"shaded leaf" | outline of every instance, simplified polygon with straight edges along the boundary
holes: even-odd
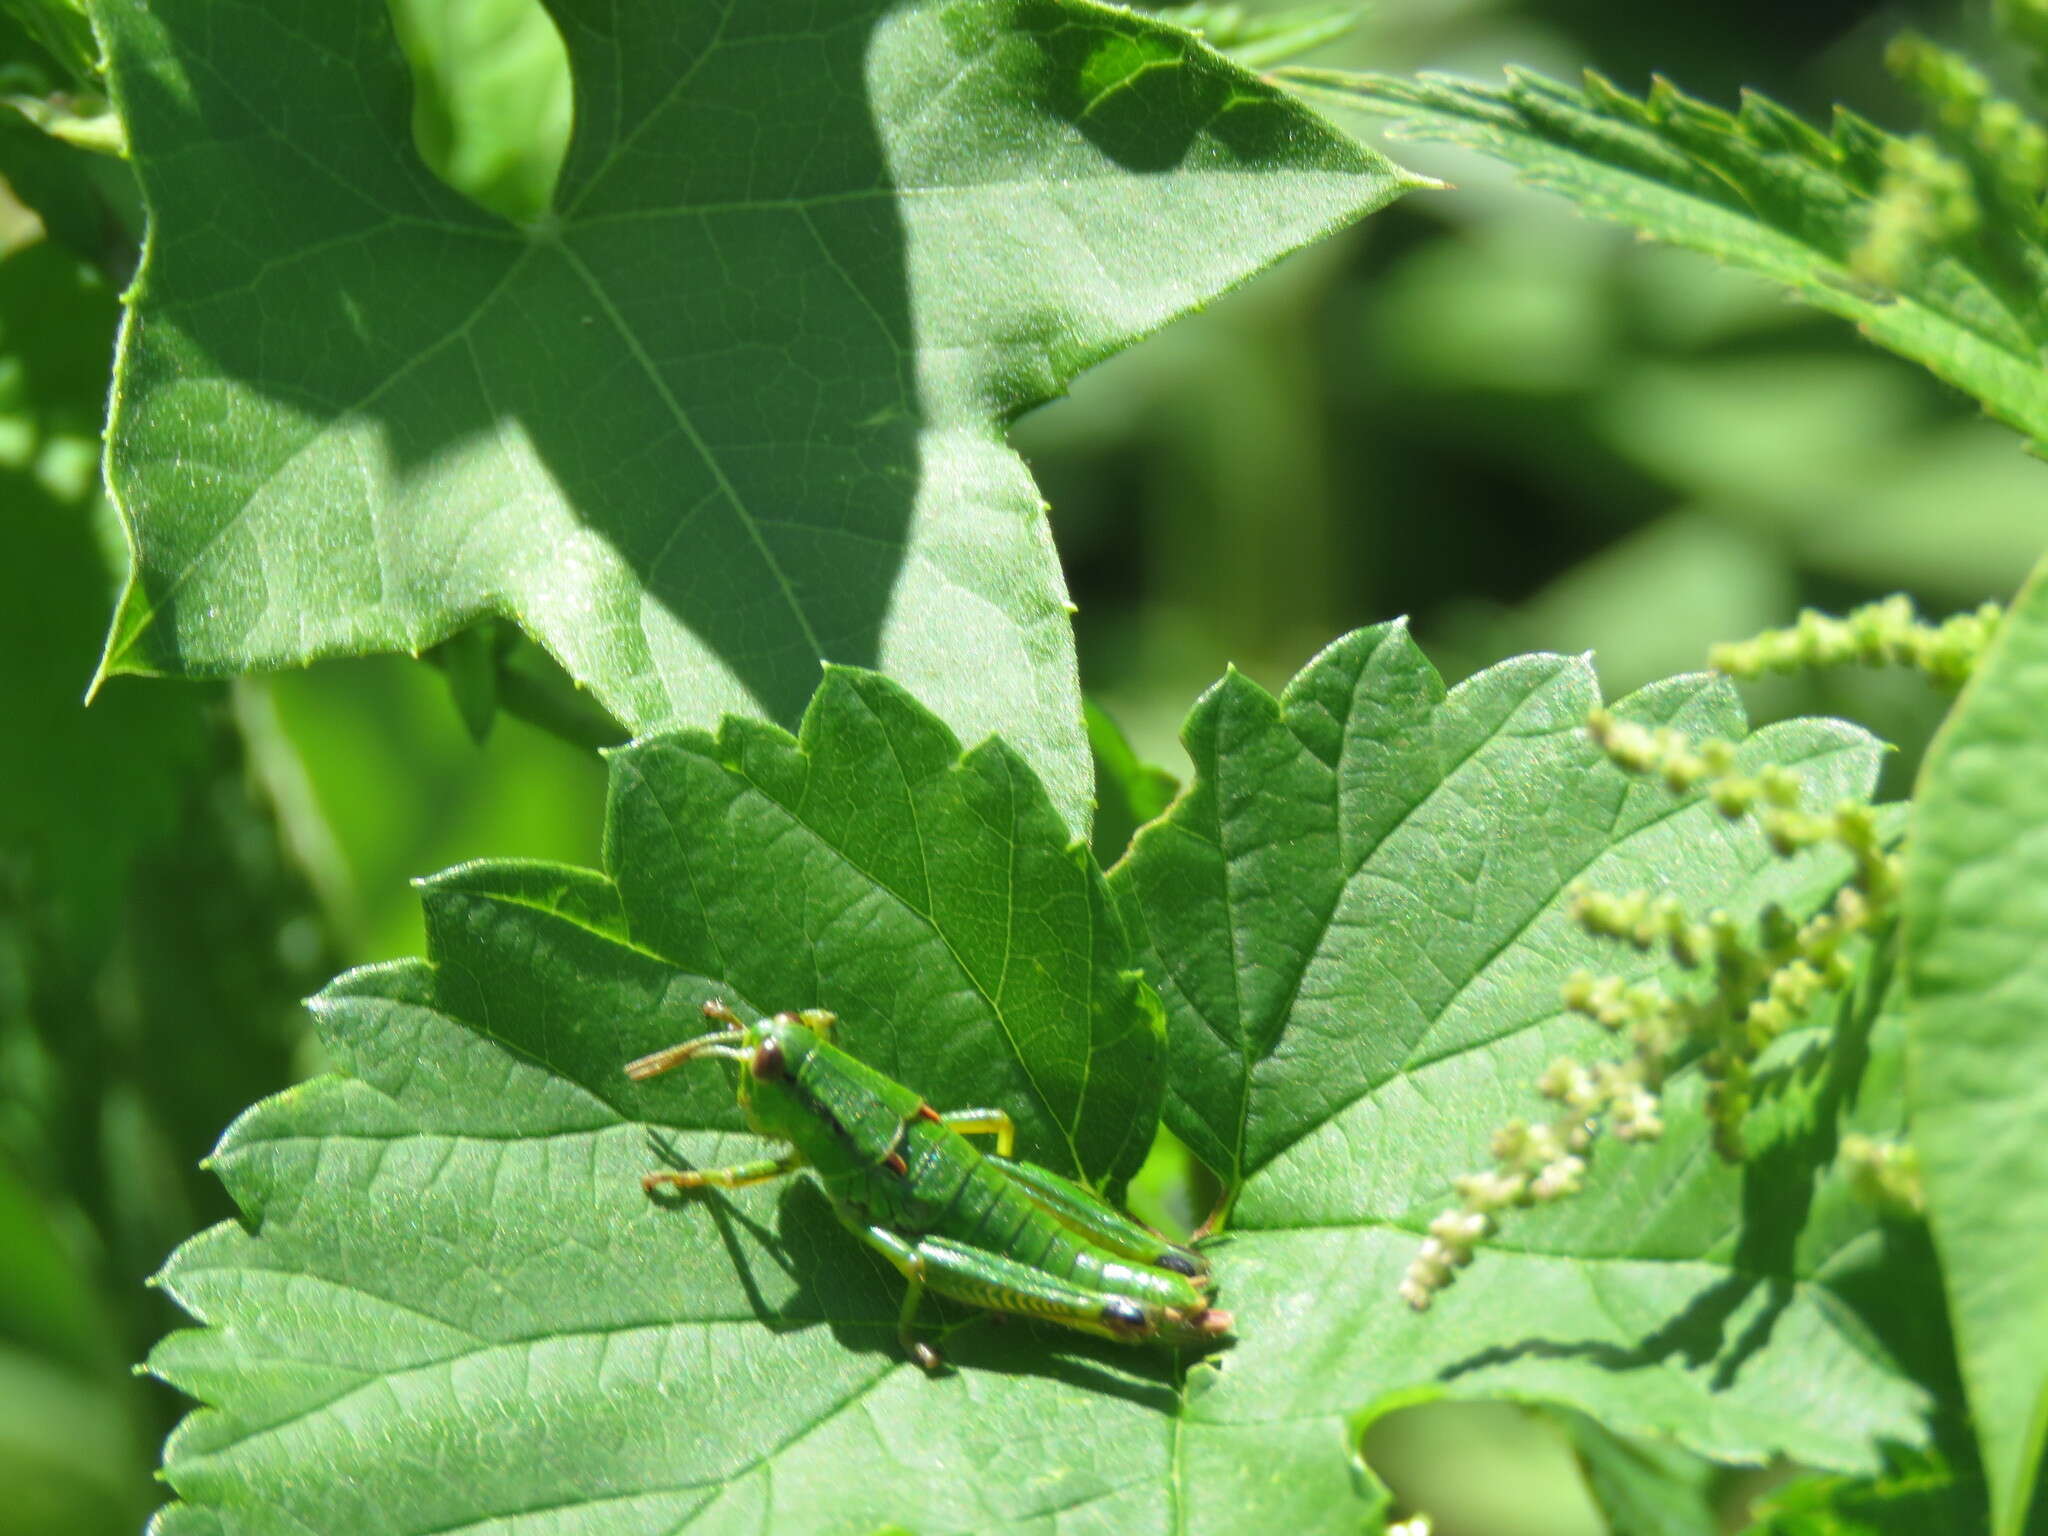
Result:
[[[1196,33],[1207,42],[1253,69],[1265,69],[1303,55],[1354,32],[1363,18],[1364,5],[1356,3],[1293,5],[1274,11],[1255,11],[1236,3],[1198,3],[1160,7],[1153,12],[1161,19]]]
[[[485,624],[461,632],[436,647],[431,656],[447,678],[451,700],[472,740],[480,745],[487,741],[499,707],[499,671],[495,640],[495,625]]]
[[[1625,1536],[1719,1536],[1721,1526],[1713,1503],[1717,1471],[1710,1463],[1666,1444],[1615,1436],[1584,1415],[1567,1416],[1564,1424],[1595,1503],[1606,1518],[1610,1530]]]
[[[1000,728],[1039,773],[1072,828],[1087,825],[1087,769],[1065,594],[1034,486],[999,428],[1086,366],[1399,192],[1405,179],[1280,92],[1168,28],[1090,0],[865,0],[824,13],[804,0],[729,0],[680,8],[553,0],[575,88],[575,137],[549,212],[523,226],[487,214],[430,175],[411,142],[407,75],[383,0],[339,0],[297,14],[207,0],[101,0],[112,83],[154,219],[120,364],[109,468],[138,556],[110,641],[105,670],[218,675],[376,649],[418,651],[490,613],[516,620],[636,734],[746,712],[794,726],[827,659],[876,667],[907,682],[968,740]]]
[[[1938,1454],[1929,1452],[1888,1456],[1885,1471],[1875,1478],[1803,1477],[1772,1493],[1760,1506],[1746,1536],[1921,1536],[1933,1532],[1964,1532],[1989,1528],[1984,1481],[1972,1471],[1960,1473]]]
[[[98,52],[82,0],[0,0],[0,9],[29,35],[68,73],[72,84],[83,84],[97,79]]]
[[[1094,851],[1106,868],[1122,855],[1135,829],[1163,812],[1180,786],[1169,771],[1141,759],[1115,720],[1091,699],[1085,706],[1097,799],[1092,835]]]

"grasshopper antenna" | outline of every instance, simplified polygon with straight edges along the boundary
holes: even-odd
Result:
[[[670,1046],[629,1062],[624,1069],[625,1075],[637,1081],[655,1077],[700,1056],[713,1056],[744,1062],[750,1060],[751,1053],[743,1048],[748,1034],[743,1027],[733,1027]]]

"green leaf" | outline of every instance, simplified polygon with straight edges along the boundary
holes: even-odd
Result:
[[[1563,195],[1584,212],[1762,274],[1968,393],[2037,444],[2048,443],[2048,379],[2038,359],[2048,328],[2040,231],[2029,226],[2008,250],[1988,234],[1927,235],[1925,249],[1887,284],[1872,280],[1866,254],[1888,174],[1908,144],[1841,108],[1824,134],[1762,96],[1747,92],[1735,114],[1707,106],[1661,80],[1638,99],[1589,71],[1580,90],[1515,69],[1498,88],[1434,75],[1413,79],[1301,70],[1286,77],[1314,99],[1394,118],[1396,135],[1458,144],[1512,165],[1532,185]]]
[[[1629,1439],[1612,1434],[1584,1415],[1569,1415],[1564,1424],[1586,1478],[1588,1489],[1612,1531],[1630,1536],[1719,1536],[1721,1526],[1714,1507],[1715,1467],[1699,1458],[1661,1442]]]
[[[458,633],[436,648],[433,657],[447,679],[451,699],[472,740],[480,745],[487,741],[499,707],[498,687],[499,677],[494,624],[487,623]]]
[[[133,276],[144,224],[140,191],[131,167],[120,157],[119,126],[102,93],[97,73],[97,49],[81,5],[65,0],[0,0],[0,149],[0,172],[13,199],[34,212],[47,235],[99,269],[116,292]],[[106,386],[103,353],[97,391],[103,414]],[[72,33],[85,50],[78,54],[65,39]],[[10,243],[28,243],[19,232],[10,234]]]
[[[1347,963],[1394,966],[1439,945],[1444,973],[1410,972],[1418,1000],[1442,999],[1451,970],[1509,934],[1433,1038],[1441,1053],[1387,1084],[1360,1083],[1361,1063],[1394,1058],[1410,1016],[1350,1008],[1300,1054],[1357,1104],[1304,1117],[1318,1084],[1264,1074],[1250,1085],[1256,1116],[1301,1127],[1245,1184],[1215,1267],[1238,1342],[1204,1364],[957,1312],[940,1329],[954,1373],[927,1380],[893,1342],[901,1282],[842,1232],[808,1179],[668,1204],[643,1197],[637,1175],[672,1158],[702,1165],[756,1154],[717,1071],[630,1084],[621,1063],[694,1028],[697,1002],[716,991],[749,1008],[818,1002],[843,1012],[848,1048],[942,1104],[994,1103],[1015,1114],[1031,1155],[1102,1174],[1149,1139],[1152,1034],[1104,888],[1014,754],[994,743],[958,759],[947,734],[880,679],[832,670],[798,743],[746,720],[618,752],[605,876],[541,865],[469,865],[427,885],[431,959],[344,976],[316,1007],[339,1072],[257,1106],[230,1133],[214,1163],[247,1215],[184,1246],[164,1283],[204,1325],[166,1340],[151,1367],[207,1404],[171,1442],[166,1533],[291,1530],[304,1523],[425,1533],[501,1521],[535,1532],[707,1530],[1253,1532],[1358,1528],[1385,1502],[1354,1466],[1366,1412],[1415,1393],[1545,1397],[1726,1459],[1770,1454],[1875,1470],[1874,1439],[1921,1440],[1920,1392],[1891,1366],[1898,1320],[1929,1310],[1918,1287],[1899,1287],[1881,1235],[1826,1169],[1884,976],[1839,1005],[1839,1051],[1804,1027],[1764,1083],[1748,1171],[1709,1158],[1696,1082],[1673,1083],[1666,1144],[1599,1161],[1584,1200],[1521,1223],[1427,1319],[1400,1308],[1393,1287],[1445,1185],[1572,1028],[1558,1017],[1557,982],[1578,957],[1555,900],[1576,859],[1597,877],[1657,869],[1744,912],[1769,895],[1807,905],[1842,874],[1824,859],[1784,865],[1692,804],[1677,809],[1595,761],[1573,728],[1593,694],[1584,664],[1525,658],[1442,698],[1404,636],[1382,629],[1340,644],[1295,685],[1323,747],[1349,742],[1354,783],[1410,774],[1416,806],[1359,886],[1391,898],[1403,848],[1440,904],[1421,933],[1407,909],[1353,909],[1395,927],[1338,931]],[[1878,749],[1849,727],[1805,722],[1758,733],[1746,757],[1799,763],[1817,796],[1867,792]],[[1643,694],[1631,711],[1697,730],[1741,730],[1727,686],[1694,677]],[[1247,818],[1272,818],[1284,786],[1259,787],[1226,758]],[[1200,783],[1125,866],[1137,870],[1212,789]],[[1415,706],[1447,717],[1426,760]],[[1302,903],[1276,887],[1268,918]]]
[[[1142,760],[1112,716],[1090,699],[1084,706],[1098,797],[1092,834],[1093,846],[1099,861],[1107,867],[1122,855],[1137,827],[1161,814],[1178,791],[1178,783],[1168,770]]]
[[[143,225],[143,213],[134,173],[126,161],[67,143],[15,113],[0,109],[0,171],[14,197],[37,215],[49,236],[95,267],[117,289],[133,276]]]
[[[568,148],[573,110],[570,74],[561,36],[536,0],[393,0],[391,9],[397,35],[415,78],[414,131],[424,157],[453,186],[514,223],[533,220],[546,212]]]
[[[1886,1468],[1877,1478],[1803,1477],[1773,1492],[1762,1504],[1745,1536],[1925,1536],[1929,1533],[1985,1530],[1989,1521],[1983,1481],[1975,1472],[1959,1472],[1936,1452],[1888,1455]]]
[[[522,227],[485,213],[429,175],[408,132],[408,79],[383,0],[335,0],[289,16],[251,4],[225,25],[220,0],[96,0],[115,93],[154,218],[120,363],[109,467],[138,555],[110,640],[105,670],[217,675],[383,648],[416,652],[490,613],[516,620],[636,734],[748,712],[793,727],[827,659],[875,667],[907,683],[969,741],[1000,728],[1041,776],[1072,829],[1087,826],[1087,762],[1064,589],[1035,488],[1000,428],[1088,365],[1397,194],[1410,181],[1287,96],[1172,29],[1091,0],[851,0],[824,13],[806,0],[727,0],[678,8],[552,0],[575,80],[575,137],[549,213]]]
[[[1355,30],[1363,18],[1364,5],[1354,3],[1300,5],[1267,12],[1251,11],[1238,3],[1198,3],[1159,7],[1152,12],[1160,19],[1194,32],[1214,47],[1254,69],[1265,69],[1308,53]]]
[[[98,78],[98,52],[82,0],[0,0],[0,9],[67,71],[74,86],[92,83]]]
[[[210,1328],[169,1338],[153,1368],[218,1406],[186,1422],[166,1466],[182,1498],[165,1529],[281,1528],[297,1516],[362,1528],[426,1531],[532,1512],[538,1529],[659,1530],[756,1518],[797,1530],[982,1525],[974,1510],[1154,1499],[1170,1451],[1156,1408],[1175,1391],[1150,1357],[1051,1362],[1029,1331],[976,1329],[950,1347],[967,1372],[935,1384],[898,1357],[894,1274],[870,1262],[806,1181],[671,1206],[646,1199],[637,1176],[668,1158],[727,1159],[747,1144],[728,1080],[716,1070],[634,1085],[619,1070],[630,1057],[702,1028],[695,1005],[714,994],[747,1008],[830,1004],[852,1049],[942,1103],[1001,1102],[1032,1157],[1098,1178],[1128,1171],[1149,1145],[1160,1076],[1157,1005],[1132,973],[1106,885],[1014,752],[993,742],[963,756],[945,728],[880,677],[831,669],[797,742],[756,721],[644,742],[616,753],[606,856],[616,878],[544,864],[471,864],[425,885],[431,959],[346,975],[314,1003],[323,1039],[342,1070],[256,1107],[228,1135],[213,1163],[254,1224],[220,1226],[179,1250],[163,1281]],[[931,1479],[923,1462],[994,1468],[985,1507],[967,1475]]]
[[[1561,985],[1575,969],[1639,971],[1648,963],[1580,932],[1565,910],[1572,883],[1668,891],[1694,910],[1753,916],[1767,900],[1811,911],[1844,876],[1834,855],[1776,860],[1753,829],[1732,829],[1697,795],[1680,800],[1607,766],[1582,729],[1598,691],[1585,661],[1533,655],[1505,663],[1448,692],[1398,624],[1355,633],[1314,660],[1279,701],[1234,672],[1202,699],[1184,731],[1197,779],[1167,817],[1143,831],[1113,879],[1169,1018],[1168,1125],[1239,1192],[1227,1273],[1234,1306],[1248,1289],[1280,1310],[1292,1359],[1307,1363],[1296,1401],[1362,1407],[1406,1387],[1547,1399],[1719,1460],[1754,1461],[1782,1453],[1820,1466],[1874,1467],[1878,1437],[1920,1442],[1923,1394],[1892,1356],[1923,1297],[1872,1296],[1867,1277],[1888,1261],[1873,1219],[1826,1170],[1882,978],[1841,1004],[1844,1045],[1824,1050],[1809,1030],[1752,1127],[1751,1162],[1733,1169],[1711,1155],[1693,1073],[1668,1085],[1666,1137],[1650,1148],[1604,1150],[1584,1196],[1515,1218],[1431,1312],[1418,1319],[1395,1301],[1395,1286],[1455,1175],[1487,1165],[1491,1131],[1540,1107],[1532,1082],[1559,1053],[1601,1054],[1605,1035],[1563,1010]],[[1799,721],[1748,735],[1740,760],[1796,766],[1817,806],[1870,793],[1879,744],[1840,722]],[[1623,715],[1697,736],[1743,737],[1741,708],[1727,683],[1695,675],[1652,687],[1615,706]],[[1259,1378],[1235,1357],[1215,1398],[1221,1406]]]
[[[616,753],[605,848],[632,943],[762,1009],[824,1005],[845,1016],[848,1042],[863,1058],[939,1102],[964,1104],[977,1092],[1010,1107],[1025,1156],[1097,1183],[1124,1180],[1144,1160],[1157,1119],[1162,1029],[1155,998],[1130,966],[1128,943],[1102,877],[1018,755],[997,739],[962,755],[952,733],[899,689],[875,675],[831,668],[796,741],[768,724],[732,718],[715,740],[693,734],[642,743]],[[739,1124],[729,1103],[721,1123]]]
[[[1931,748],[1922,773],[1907,875],[1904,933],[1913,1040],[1909,1084],[1911,1138],[1923,1170],[1931,1226],[1941,1258],[1965,1384],[1999,1533],[2018,1533],[2026,1522],[2048,1436],[2048,1251],[2040,1241],[2048,1215],[2048,909],[2048,564],[2021,591],[1970,685]]]

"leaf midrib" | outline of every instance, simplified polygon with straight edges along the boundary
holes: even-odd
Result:
[[[1521,1020],[1481,1040],[1465,1042],[1433,1055],[1421,1054],[1421,1047],[1457,1000],[1484,979],[1491,967],[1513,948],[1535,923],[1551,912],[1588,869],[1680,815],[1703,811],[1718,816],[1703,794],[1676,802],[1617,838],[1604,843],[1552,890],[1501,943],[1495,946],[1439,1008],[1410,1054],[1383,1078],[1365,1084],[1357,1093],[1337,1104],[1323,1118],[1308,1125],[1244,1173],[1246,1181],[1310,1135],[1397,1080],[1471,1052],[1490,1048],[1558,1017],[1563,1009]],[[1788,760],[1790,766],[1804,765],[1864,749],[1860,743],[1835,743]],[[1760,857],[1745,870],[1746,879],[1771,866],[1776,857],[1763,848]],[[1346,877],[1345,886],[1365,872],[1361,869]]]

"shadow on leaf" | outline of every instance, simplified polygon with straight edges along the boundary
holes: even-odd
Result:
[[[1449,1380],[1520,1359],[1583,1359],[1614,1372],[1641,1370],[1676,1358],[1695,1371],[1711,1368],[1710,1385],[1715,1392],[1730,1390],[1745,1367],[1766,1348],[1802,1282],[1800,1243],[1814,1216],[1815,1192],[1835,1164],[1841,1119],[1853,1106],[1871,1058],[1870,1036],[1890,979],[1888,952],[1883,944],[1855,994],[1835,1001],[1825,1033],[1813,1029],[1803,1040],[1781,1042],[1787,1049],[1757,1073],[1745,1134],[1748,1144],[1733,1223],[1734,1249],[1725,1275],[1690,1298],[1678,1312],[1631,1345],[1608,1340],[1561,1341],[1531,1338],[1478,1351],[1445,1367],[1439,1379]]]
[[[808,1177],[791,1177],[779,1199],[774,1229],[751,1218],[716,1190],[649,1196],[663,1205],[704,1204],[750,1306],[770,1334],[785,1334],[824,1323],[849,1353],[881,1354],[906,1363],[892,1321],[902,1299],[902,1281],[885,1261],[867,1251],[839,1220],[821,1189]],[[919,1317],[919,1332],[941,1350],[946,1370],[1043,1377],[1084,1391],[1114,1395],[1164,1415],[1179,1411],[1182,1364],[1168,1351],[1129,1346],[1017,1317],[982,1312],[928,1296]],[[780,1307],[769,1302],[753,1270],[759,1255],[769,1255],[795,1289]],[[649,1144],[668,1168],[690,1167],[666,1139],[649,1133]]]

